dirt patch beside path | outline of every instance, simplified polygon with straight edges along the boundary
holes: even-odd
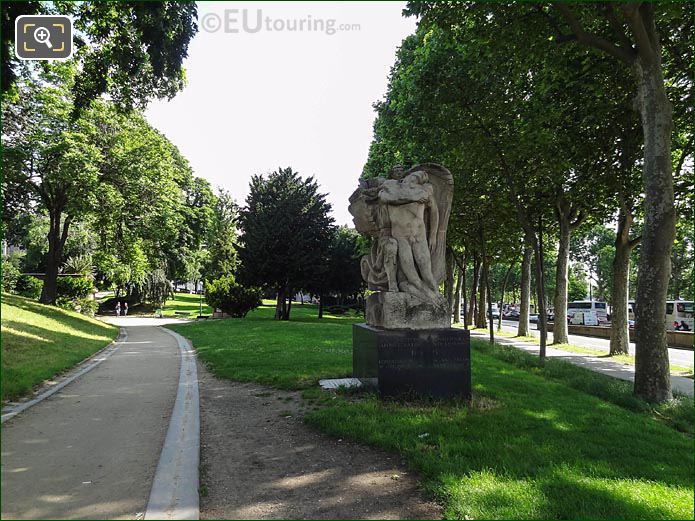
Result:
[[[415,475],[406,471],[397,456],[325,435],[305,425],[301,419],[305,408],[299,393],[274,390],[254,384],[233,382],[215,378],[199,363],[201,426],[201,519],[441,519],[442,511],[436,504],[423,500]]]

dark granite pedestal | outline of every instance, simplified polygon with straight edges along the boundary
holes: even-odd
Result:
[[[363,324],[354,324],[353,329],[353,376],[367,383],[377,382],[380,397],[391,397],[408,396],[442,398],[458,398],[471,399],[470,335],[468,330],[449,328],[425,329],[412,330],[408,329],[383,329]]]

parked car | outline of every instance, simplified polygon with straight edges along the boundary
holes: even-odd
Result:
[[[507,320],[514,320],[518,321],[520,317],[520,314],[518,310],[512,309],[514,310],[510,310],[505,313],[503,313],[503,318]]]
[[[491,306],[492,310],[492,318],[495,319],[499,318],[500,314],[499,308],[497,303],[493,303]]]
[[[530,322],[533,323],[538,323],[539,319],[539,318],[538,314],[530,314],[529,319]]]

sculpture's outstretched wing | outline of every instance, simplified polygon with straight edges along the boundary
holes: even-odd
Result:
[[[423,163],[413,167],[406,172],[406,175],[418,171],[423,171],[427,173],[429,178],[429,182],[433,187],[434,196],[438,213],[438,222],[436,242],[436,247],[431,256],[432,269],[435,280],[440,283],[445,279],[446,271],[445,263],[446,241],[446,234],[452,205],[454,184],[453,177],[450,171],[441,165],[434,163]],[[430,216],[426,216],[426,224],[429,230],[429,224]]]
[[[375,204],[367,194],[366,186],[358,188],[350,197],[348,202],[350,202],[349,211],[353,217],[353,222],[357,231],[363,234],[374,237],[378,237],[379,233],[379,229],[375,219]]]

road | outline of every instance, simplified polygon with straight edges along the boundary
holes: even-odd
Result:
[[[575,335],[569,334],[569,343],[574,345],[604,351],[608,354],[610,341],[608,339]],[[690,368],[694,368],[695,353],[690,350],[669,348],[669,359],[671,364]],[[503,331],[516,333],[518,326],[518,322],[514,321],[502,320]],[[538,337],[540,333],[536,328],[536,324],[531,324],[531,335]],[[630,354],[634,355],[635,351],[635,344],[630,342],[629,347]],[[553,336],[552,332],[548,332],[548,341],[552,342]]]

